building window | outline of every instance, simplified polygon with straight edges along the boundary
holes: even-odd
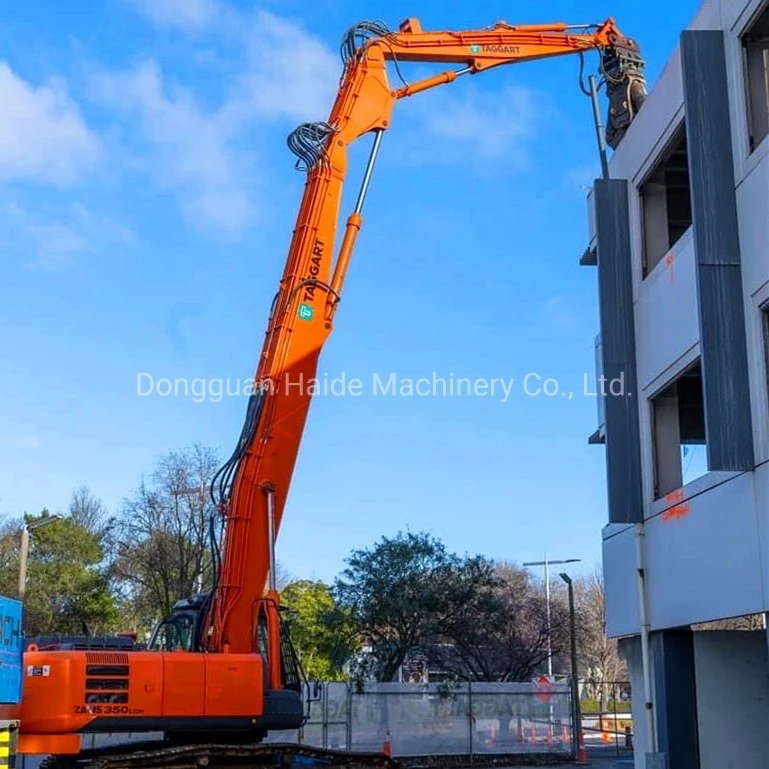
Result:
[[[660,159],[640,187],[643,222],[643,273],[645,277],[670,250],[692,224],[688,162],[685,130],[683,123],[676,132]]]
[[[661,498],[708,472],[701,366],[698,361],[651,400],[653,425],[655,478],[655,498]]]
[[[751,153],[769,133],[769,5],[767,5],[742,37],[744,53],[749,145]]]

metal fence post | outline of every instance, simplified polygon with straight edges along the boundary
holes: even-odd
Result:
[[[474,742],[473,738],[474,734],[473,719],[473,710],[472,687],[472,682],[468,680],[468,705],[469,717],[468,721],[469,731],[469,748],[471,759],[474,755]]]
[[[347,705],[346,712],[346,750],[352,750],[352,682],[346,682],[346,699]]]
[[[322,744],[324,749],[328,749],[328,723],[329,719],[328,708],[328,683],[323,687],[321,703],[322,735]]]

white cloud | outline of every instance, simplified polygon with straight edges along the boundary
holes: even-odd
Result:
[[[565,187],[573,191],[579,191],[586,192],[586,188],[591,187],[596,179],[600,177],[601,173],[600,165],[597,163],[586,163],[572,168],[565,174],[563,182]]]
[[[529,157],[528,144],[535,135],[538,113],[534,92],[522,86],[508,86],[498,93],[481,91],[473,87],[441,94],[424,119],[426,129],[435,136],[471,148],[474,155],[486,160],[504,157],[507,164],[517,166],[527,164]],[[466,85],[461,82],[455,88]]]
[[[555,330],[563,332],[569,332],[575,329],[579,326],[579,307],[573,298],[562,295],[556,295],[549,298],[540,308],[540,316],[541,320]]]
[[[80,181],[85,173],[94,167],[98,161],[100,153],[99,141],[86,125],[75,102],[71,98],[64,83],[55,79],[49,80],[47,84],[35,87],[14,73],[6,62],[0,62],[0,178],[4,181],[30,181],[61,185],[67,185]]]
[[[288,131],[299,121],[326,119],[338,84],[340,64],[323,42],[293,23],[262,10],[238,16],[236,40],[241,64],[239,71],[233,73],[216,106],[210,106],[211,94],[205,100],[190,87],[175,85],[154,60],[149,60],[126,72],[105,72],[92,78],[92,97],[114,110],[127,128],[128,146],[119,149],[139,156],[141,165],[157,187],[173,192],[188,219],[197,225],[206,225],[234,238],[256,219],[262,206],[254,203],[257,189],[266,185],[256,156],[254,132],[277,121],[290,121]],[[222,3],[204,17],[210,21],[216,17],[231,34],[236,11]],[[195,18],[203,18],[203,11],[195,12]]]
[[[161,26],[173,26],[191,35],[207,34],[224,36],[227,47],[242,46],[244,55],[242,71],[232,78],[238,85],[238,93],[225,106],[224,110],[246,117],[288,118],[292,120],[323,120],[327,117],[337,89],[341,72],[341,62],[338,54],[333,53],[321,39],[307,32],[300,24],[260,8],[245,12],[228,3],[217,0],[130,0],[131,4],[152,23]]]
[[[160,26],[176,27],[188,33],[200,32],[209,28],[216,19],[220,11],[220,5],[214,0],[130,0],[132,5],[151,22]]]
[[[264,10],[258,10],[250,21],[247,37],[248,62],[241,83],[258,114],[272,118],[286,118],[298,121],[327,119],[337,90],[342,69],[340,58],[331,51],[322,40],[310,34],[296,24]]]
[[[80,202],[71,205],[69,209],[61,212],[54,217],[42,212],[24,209],[14,202],[2,209],[2,226],[13,239],[14,249],[18,249],[20,242],[28,243],[33,254],[27,265],[32,269],[52,273],[61,273],[74,265],[77,254],[93,252],[116,244],[130,244],[135,240],[131,230],[103,215],[95,213]]]
[[[35,450],[41,447],[43,442],[39,436],[32,434],[28,434],[26,435],[20,435],[12,436],[8,441],[13,447],[21,449]]]
[[[394,154],[404,165],[454,165],[458,163],[483,176],[502,174],[532,168],[535,147],[548,105],[547,96],[523,85],[509,85],[500,89],[493,89],[482,83],[470,82],[466,78],[396,104],[393,136]],[[424,71],[412,73],[411,80],[417,80],[431,73]]]
[[[207,112],[197,104],[193,94],[188,89],[166,87],[160,67],[154,62],[149,61],[126,73],[105,73],[94,80],[94,97],[118,111],[125,119],[138,118],[142,134],[146,141],[146,169],[157,186],[174,192],[188,217],[193,221],[216,226],[231,235],[238,233],[251,219],[253,212],[244,178],[248,176],[250,157],[238,150],[235,141],[242,126],[224,110]]]

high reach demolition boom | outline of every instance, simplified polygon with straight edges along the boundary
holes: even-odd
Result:
[[[308,175],[285,267],[272,308],[242,431],[233,454],[217,474],[210,489],[216,509],[211,521],[214,582],[211,592],[177,604],[172,615],[158,623],[146,649],[115,647],[115,639],[104,639],[99,652],[94,640],[27,648],[21,706],[0,706],[0,718],[21,719],[19,752],[57,755],[60,767],[88,766],[94,755],[81,753],[82,733],[162,732],[175,749],[151,748],[140,754],[132,750],[96,765],[118,769],[205,762],[215,755],[247,763],[256,755],[243,741],[257,742],[269,731],[299,728],[304,722],[299,666],[279,614],[274,545],[280,525],[312,395],[319,355],[332,329],[356,237],[362,225],[362,209],[379,147],[397,101],[494,67],[524,61],[597,51],[609,103],[606,143],[616,147],[646,95],[642,62],[636,43],[622,35],[611,18],[599,25],[571,26],[564,24],[516,26],[501,22],[487,29],[457,32],[423,32],[417,19],[409,19],[394,33],[377,23],[362,23],[350,29],[342,41],[343,74],[336,99],[327,122],[300,125],[289,137],[289,145]],[[374,139],[354,208],[346,221],[338,250],[334,250],[349,146],[366,133]],[[400,62],[435,62],[449,65],[445,72],[411,83],[403,82]],[[385,66],[390,62],[401,81],[396,87],[389,85]]]
[[[518,26],[500,22],[486,29],[455,32],[422,30],[418,20],[411,18],[394,33],[379,23],[363,22],[349,29],[340,46],[344,68],[337,96],[328,121],[301,125],[288,137],[289,148],[300,158],[296,166],[307,171],[307,180],[285,268],[273,306],[246,420],[237,449],[215,483],[215,498],[225,518],[225,545],[219,579],[213,597],[205,646],[211,651],[249,651],[253,648],[252,609],[271,573],[270,592],[275,591],[274,540],[279,528],[311,397],[307,385],[315,376],[319,354],[330,333],[356,239],[362,224],[362,208],[383,134],[390,126],[395,102],[451,82],[464,75],[476,74],[501,65],[597,50],[609,103],[606,141],[616,148],[646,95],[642,58],[634,41],[622,35],[612,18],[597,25],[571,26],[564,23]],[[373,143],[354,208],[347,218],[336,259],[334,253],[342,189],[347,171],[348,147],[365,134],[373,134]],[[412,83],[388,84],[386,62],[392,62],[400,78],[399,62],[434,62],[456,65],[436,75]],[[274,685],[280,679],[276,662],[270,674]]]

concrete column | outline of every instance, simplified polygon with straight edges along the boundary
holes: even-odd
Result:
[[[667,769],[700,769],[698,733],[693,634],[690,629],[675,629],[651,632],[650,639],[655,698],[655,709],[658,744],[658,751],[666,757]]]
[[[618,639],[618,651],[627,666],[632,695],[633,738],[634,756],[634,769],[647,769],[646,762],[646,753],[651,751],[646,725],[646,716],[644,710],[644,690],[642,656],[640,635]]]
[[[724,769],[729,766],[744,769],[765,769],[769,761],[769,689],[767,649],[763,630],[751,631],[704,631],[694,633],[694,641],[701,769]]]

